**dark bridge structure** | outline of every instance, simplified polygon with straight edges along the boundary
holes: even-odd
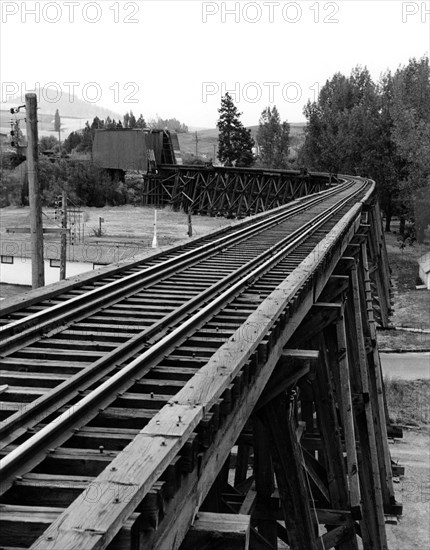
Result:
[[[0,320],[1,448],[0,546],[9,550],[100,550],[194,550],[358,549],[387,550],[386,517],[401,514],[402,507],[395,499],[392,476],[401,470],[391,462],[387,434],[402,436],[398,428],[389,424],[376,335],[376,325],[386,326],[390,312],[390,278],[379,209],[373,181],[358,177],[217,168],[164,166],[147,189],[147,204],[166,203],[195,212],[239,217],[256,213],[227,228],[140,260],[114,265],[3,302]]]
[[[208,165],[204,166],[174,165],[160,164],[156,174],[148,173],[144,179],[143,204],[148,205],[155,204],[172,205],[175,210],[183,210],[205,215],[239,218],[255,214],[278,207],[298,198],[321,191],[340,181],[336,175],[269,169],[260,169],[238,168]]]

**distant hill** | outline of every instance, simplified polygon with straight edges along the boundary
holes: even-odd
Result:
[[[198,146],[197,144],[198,155],[207,160],[211,159],[215,160],[218,143],[218,128],[197,131]],[[296,157],[298,149],[304,144],[306,122],[301,122],[297,123],[290,123],[290,153],[292,157]],[[196,131],[178,134],[180,147],[183,154],[195,155],[196,151]],[[248,127],[251,131],[252,137],[256,140],[258,125]]]
[[[108,116],[117,120],[123,118],[123,114],[121,114],[88,102],[74,95],[70,95],[67,91],[63,91],[57,102],[47,101],[44,97],[55,98],[58,92],[55,88],[44,88],[31,91],[37,94],[38,100],[38,107],[41,113],[54,115],[57,108],[61,116],[66,117],[71,117],[81,119],[91,120],[96,116],[103,119]],[[3,103],[3,98],[0,98],[0,110],[8,110],[10,105],[10,107],[22,104],[26,101],[21,96],[17,96],[11,99],[9,97],[7,102]]]
[[[53,135],[58,136],[54,129],[54,116],[57,109],[59,110],[62,126],[62,139],[65,139],[71,132],[84,128],[86,121],[90,122],[97,116],[102,119],[109,117],[116,120],[122,120],[124,115],[85,101],[64,91],[58,101],[54,102],[46,100],[45,97],[54,98],[57,94],[56,88],[43,88],[43,94],[41,89],[33,90],[33,93],[37,93],[38,105],[39,137]],[[17,96],[5,102],[0,101],[0,131],[6,133],[9,137],[10,127],[10,121],[15,116],[10,114],[10,108],[21,105],[26,101],[21,96]],[[21,110],[17,118],[22,120],[21,129],[25,132],[25,124],[23,120],[25,117],[25,110]]]

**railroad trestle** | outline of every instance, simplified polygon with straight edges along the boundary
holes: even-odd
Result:
[[[396,503],[387,434],[390,430],[375,325],[387,326],[390,312],[390,277],[379,210],[372,181],[344,176],[334,188],[332,177],[319,175],[305,189],[321,192],[303,198],[289,174],[282,183],[271,175],[255,183],[253,175],[230,176],[209,174],[202,186],[191,186],[192,174],[202,175],[187,168],[174,175],[168,191],[174,204],[208,213],[237,214],[274,208],[279,200],[291,202],[233,227],[147,259],[105,269],[97,274],[33,292],[21,303],[6,302],[2,315],[2,419],[2,493],[0,505],[1,544],[7,548],[42,550],[92,549],[169,550],[273,550],[288,547],[293,550],[358,549],[358,537],[366,550],[388,549],[385,527],[386,515],[401,515],[401,504]]]
[[[195,214],[233,217],[240,218],[273,209],[301,197],[324,190],[329,186],[339,182],[338,176],[306,172],[263,169],[250,169],[218,166],[160,165],[158,173],[145,176],[143,199],[143,205],[170,205],[176,210],[190,211]]]

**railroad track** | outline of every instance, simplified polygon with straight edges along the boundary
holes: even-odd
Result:
[[[167,408],[174,408],[175,396],[202,373],[210,358],[231,338],[258,306],[310,254],[321,239],[368,190],[367,181],[350,179],[342,186],[285,207],[216,237],[201,240],[94,282],[91,286],[85,284],[69,292],[9,313],[11,317],[1,328],[0,384],[4,385],[1,401],[1,519],[0,545],[9,548],[28,548],[80,494],[91,500],[96,479],[137,435]],[[184,442],[147,486],[139,512],[149,526],[159,522],[167,502],[173,499],[183,474],[194,471],[201,454],[210,447],[219,428],[228,417],[235,401],[255,376],[256,364],[251,360],[201,416]],[[179,427],[187,420],[178,416],[174,422]],[[119,536],[126,536],[127,526],[124,521]]]

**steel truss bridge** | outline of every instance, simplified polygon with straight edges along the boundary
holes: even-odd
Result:
[[[297,550],[358,549],[360,538],[365,549],[387,549],[385,518],[402,512],[394,497],[393,476],[401,470],[391,462],[386,433],[401,435],[398,428],[389,425],[376,334],[376,324],[387,325],[390,308],[390,278],[374,181],[341,175],[335,184],[330,175],[266,174],[226,169],[202,170],[184,167],[162,180],[172,203],[207,213],[234,215],[265,211],[225,229],[141,260],[114,265],[3,302],[0,320],[1,346],[0,370],[1,458],[0,546],[8,550],[91,550],[290,549]]]

